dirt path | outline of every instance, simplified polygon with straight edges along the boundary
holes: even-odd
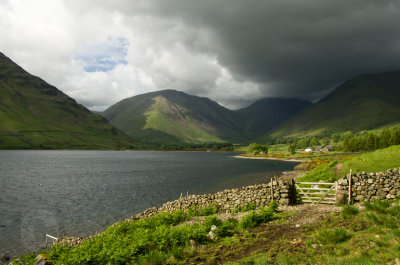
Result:
[[[293,248],[301,248],[305,250],[305,246],[301,239],[303,234],[313,230],[317,227],[319,222],[326,218],[330,213],[340,211],[339,207],[334,206],[302,204],[304,205],[286,206],[281,207],[278,209],[294,213],[283,221],[277,221],[261,225],[255,229],[251,229],[237,237],[237,241],[230,244],[220,244],[207,246],[203,249],[198,250],[198,254],[189,260],[186,260],[185,264],[222,264],[229,261],[236,261],[242,258],[270,250],[277,254],[282,250],[288,251]]]

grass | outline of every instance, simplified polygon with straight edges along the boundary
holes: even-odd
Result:
[[[205,127],[200,123],[188,116],[184,119],[177,119],[176,117],[172,117],[171,114],[172,109],[169,108],[169,104],[168,100],[162,97],[158,97],[155,102],[151,107],[144,115],[146,116],[146,123],[143,129],[152,129],[166,133],[177,137],[183,142],[189,143],[210,142],[221,142],[222,140],[215,135],[215,132],[211,132],[210,129]],[[182,107],[178,110],[184,113],[188,113],[188,111]]]
[[[340,178],[349,173],[350,169],[351,169],[353,173],[365,172],[369,173],[371,172],[386,171],[387,169],[400,167],[400,146],[392,146],[387,148],[368,153],[358,155],[351,158],[343,156],[337,157],[333,156],[328,158],[333,160],[326,164],[318,166],[311,170],[303,177],[296,180],[300,182],[302,181],[317,182],[321,180],[332,182]]]
[[[348,161],[344,162],[342,169],[340,170],[340,174],[346,174],[351,168],[353,172],[362,172],[360,171],[370,172],[385,171],[390,168],[395,168],[400,167],[400,146],[392,146],[387,148],[378,150],[374,152],[368,153],[363,154],[352,159]]]
[[[223,240],[227,243],[229,238],[250,228],[256,227],[262,223],[274,220],[278,204],[273,203],[267,209],[261,208],[257,211],[252,211],[239,222],[232,218],[222,221],[216,215],[205,217],[203,221],[192,223],[186,223],[195,215],[212,213],[214,208],[197,209],[190,212],[177,211],[173,213],[164,213],[143,219],[119,222],[107,228],[106,231],[87,240],[75,247],[58,244],[45,252],[54,264],[169,264],[182,263],[184,258],[189,258],[194,255],[191,242],[198,244],[211,245]],[[216,239],[210,239],[208,235],[213,224],[218,228],[215,232]],[[24,260],[26,264],[34,264],[33,254],[26,258],[21,256],[20,260]],[[13,264],[24,264],[15,260]]]
[[[343,264],[398,264],[400,259],[400,225],[397,221],[400,217],[400,210],[399,201],[394,202],[382,201],[375,201],[374,203],[365,203],[365,210],[359,211],[355,206],[343,206],[341,213],[332,213],[324,220],[308,229],[304,229],[304,233],[294,241],[282,238],[271,248],[238,260],[240,261],[225,263],[230,265],[249,264]]]

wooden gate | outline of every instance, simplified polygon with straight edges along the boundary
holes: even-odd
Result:
[[[296,182],[295,185],[297,191],[300,195],[302,203],[323,204],[336,204],[336,183],[331,183],[309,182]]]

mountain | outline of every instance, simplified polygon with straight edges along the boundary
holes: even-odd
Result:
[[[199,97],[186,94],[187,93],[171,90],[162,90],[132,97],[121,101],[112,106],[105,111],[103,115],[109,122],[129,135],[148,143],[175,144],[187,143],[218,142],[229,140],[234,141],[240,139],[240,129],[237,123],[234,113],[207,98]]]
[[[247,142],[265,133],[311,103],[295,99],[263,99],[244,109],[232,111],[207,98],[193,96],[182,92],[171,90],[163,90],[132,97],[124,100],[112,106],[102,114],[109,122],[129,135],[144,142],[150,143],[173,144],[211,142],[216,141]]]
[[[273,98],[264,98],[245,108],[235,111],[236,114],[241,122],[240,122],[242,129],[244,139],[252,139],[257,138],[276,127],[283,122],[287,120],[297,113],[312,104],[308,101],[297,99]]]
[[[269,136],[278,137],[296,137],[329,134],[346,131],[358,132],[358,131],[375,129],[380,127],[387,126],[400,122],[400,106],[399,102],[400,94],[400,71],[387,72],[374,74],[366,74],[358,76],[346,82],[316,103],[310,106],[296,115],[273,131]]]
[[[26,149],[36,148],[63,149],[110,149],[135,145],[133,140],[108,123],[103,117],[92,113],[56,88],[48,84],[43,80],[28,73],[0,52],[0,149],[7,149],[21,148]]]

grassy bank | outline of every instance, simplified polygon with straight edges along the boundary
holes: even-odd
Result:
[[[334,181],[349,173],[350,169],[355,173],[364,171],[367,172],[373,172],[384,171],[390,168],[400,167],[400,146],[393,146],[368,153],[360,154],[355,154],[354,157],[344,156],[329,156],[325,162],[311,170],[303,177],[299,178],[298,181],[312,181],[312,182],[321,180]]]
[[[169,215],[164,214],[138,221],[122,222],[110,227],[105,233],[89,240],[77,247],[55,246],[45,254],[57,264],[228,264],[233,265],[260,264],[398,264],[400,257],[400,225],[397,221],[400,217],[400,208],[399,201],[376,201],[372,203],[365,203],[363,207],[347,206],[341,207],[304,205],[292,206],[281,212],[274,211],[270,208],[255,212],[250,211],[239,221],[232,219],[222,220],[215,216],[202,217],[199,223],[188,222],[187,216],[179,212]],[[206,235],[213,225],[217,226],[216,239],[210,240]],[[34,255],[25,258],[27,264],[34,264]],[[14,262],[15,265],[23,262]]]
[[[224,221],[215,216],[216,208],[194,209],[187,212],[179,211],[170,214],[165,213],[142,219],[119,222],[107,228],[105,232],[86,240],[81,244],[74,246],[61,242],[50,249],[42,252],[55,264],[186,264],[187,260],[196,255],[196,246],[201,247],[213,245],[239,234],[247,229],[251,229],[278,218],[277,205],[274,201],[268,208],[261,208],[256,211],[249,211],[242,219],[234,218],[238,213],[234,213]],[[13,264],[35,264],[35,253],[14,261]],[[238,212],[255,208],[250,206],[245,209],[238,209]]]

